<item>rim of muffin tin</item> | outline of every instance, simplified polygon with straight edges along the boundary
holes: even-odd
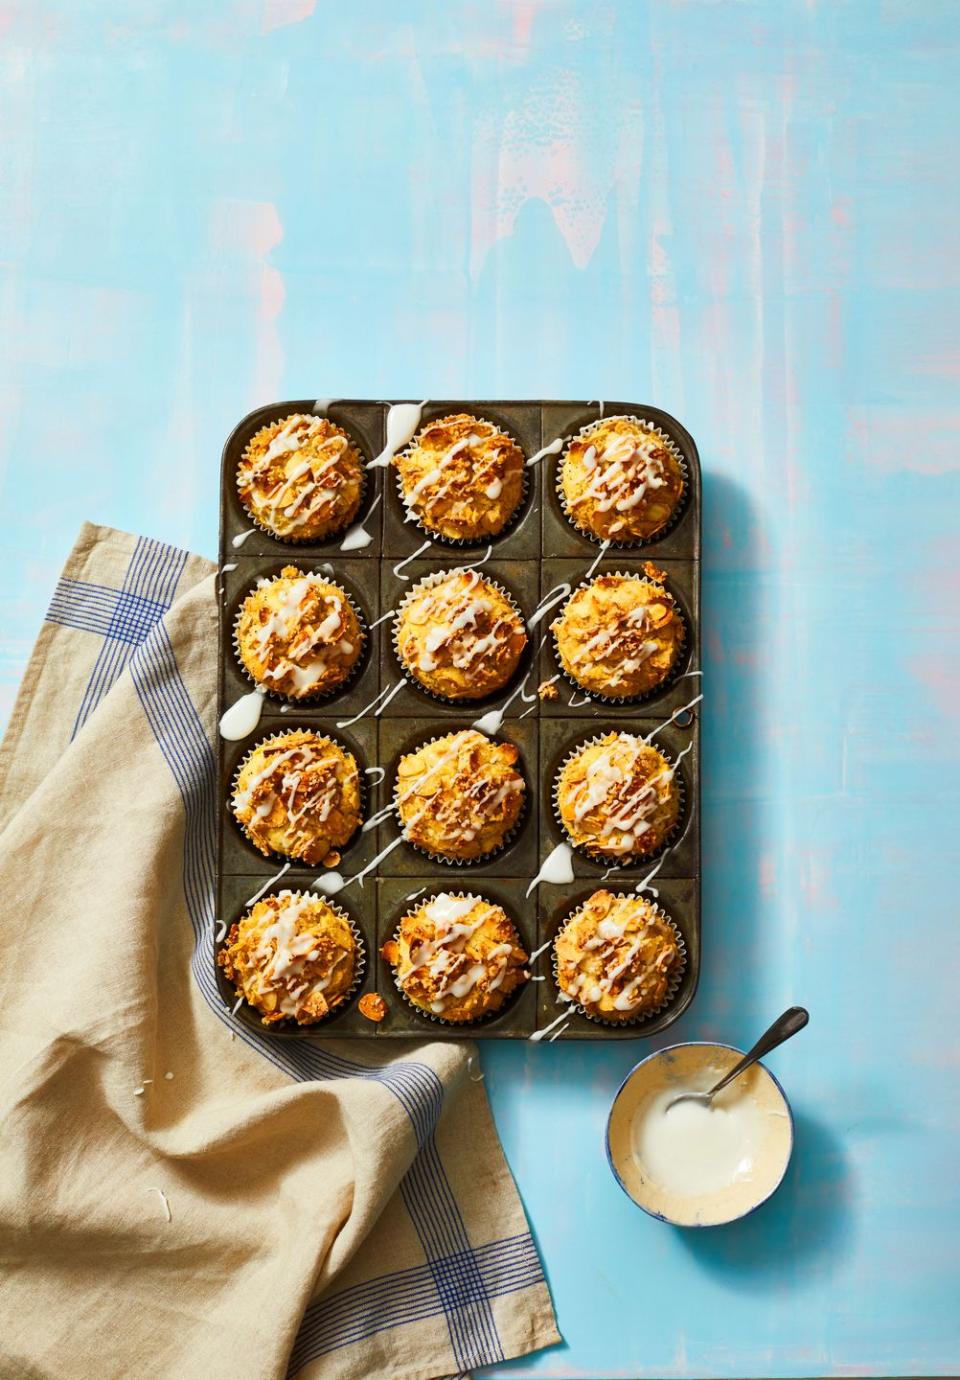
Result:
[[[361,840],[368,815],[369,794],[365,767],[359,759],[355,750],[324,724],[315,727],[292,724],[258,738],[243,753],[231,778],[226,806],[235,827],[260,858],[265,858],[287,863],[292,867],[327,869],[322,862],[314,864],[308,863],[301,857],[272,850],[265,852],[251,839],[244,825],[238,820],[233,808],[233,798],[238,788],[238,780],[243,767],[254,751],[270,743],[294,733],[307,733],[330,742],[353,759],[358,771],[359,787],[358,824],[345,844],[333,847],[343,856]]]
[[[514,988],[499,1007],[467,1021],[458,1021],[446,1019],[441,1015],[426,1010],[413,1001],[403,987],[396,971],[378,950],[378,957],[390,974],[391,978],[407,1009],[424,1020],[453,1031],[460,1030],[467,1032],[481,1026],[487,1025],[509,1014],[532,981],[532,974]],[[398,943],[403,919],[438,898],[441,894],[461,899],[473,897],[502,911],[511,925],[522,948],[523,940],[513,916],[498,902],[471,890],[466,892],[461,889],[456,891],[436,891],[424,899],[418,898],[416,907],[404,910],[389,938]]]
[[[665,997],[656,1007],[624,1020],[610,1020],[588,1011],[576,1001],[565,994],[559,983],[556,942],[563,930],[587,905],[586,900],[567,913],[550,942],[552,978],[556,989],[558,1006],[566,1008],[570,1015],[577,1015],[607,1029],[624,1029],[643,1025],[661,1015],[670,1007],[678,993],[687,969],[688,957],[685,940],[676,922],[662,908],[657,901],[646,902],[671,929],[676,940],[680,961],[670,980]],[[628,897],[632,894],[641,900],[645,900],[641,893],[620,891],[614,894]]]
[[[263,422],[248,436],[237,456],[233,476],[234,491],[244,514],[256,528],[277,542],[294,547],[315,546],[342,536],[358,519],[366,503],[369,491],[369,463],[371,458],[362,440],[349,425],[334,420],[326,413],[292,411]],[[321,535],[297,536],[279,533],[250,511],[239,492],[239,469],[251,442],[260,431],[278,424],[282,424],[294,416],[304,416],[318,420],[325,420],[345,434],[359,455],[361,472],[360,489],[357,505],[351,516]]]
[[[604,549],[625,552],[637,551],[655,545],[661,541],[675,528],[686,511],[691,498],[691,475],[686,457],[678,443],[655,422],[638,414],[613,413],[584,424],[573,433],[563,433],[564,445],[556,459],[554,487],[562,515],[572,529],[595,545]],[[648,536],[621,541],[599,536],[587,527],[581,526],[568,509],[562,487],[563,467],[571,445],[602,424],[613,420],[625,420],[637,423],[653,432],[677,462],[683,482],[681,494],[671,514],[661,526]]]
[[[687,803],[684,773],[670,752],[649,742],[673,770],[679,799],[676,822],[655,850],[642,853],[629,853],[618,859],[611,859],[609,855],[595,851],[584,845],[574,842],[562,818],[559,805],[559,786],[564,767],[589,746],[600,744],[609,734],[632,737],[647,741],[644,736],[627,729],[608,729],[601,733],[580,738],[560,761],[555,770],[550,789],[553,816],[561,832],[562,837],[575,854],[593,863],[605,866],[609,872],[619,872],[627,868],[641,866],[662,856],[678,842],[685,829],[687,821]],[[665,720],[663,724],[657,725],[658,730],[671,721]]]
[[[330,897],[299,888],[286,887],[273,891],[271,882],[253,904],[244,901],[243,906],[227,925],[224,939],[215,942],[215,968],[221,996],[224,988],[233,990],[234,1000],[228,1007],[228,1014],[259,1033],[270,1037],[303,1038],[320,1027],[326,1026],[353,1006],[367,973],[368,960],[367,943],[358,924],[344,907]],[[296,896],[303,896],[325,904],[348,924],[356,945],[357,957],[353,982],[336,1007],[317,1020],[301,1024],[291,1017],[265,1025],[258,1011],[245,997],[234,1012],[233,1007],[236,1000],[241,994],[224,972],[217,959],[220,952],[228,946],[230,930],[261,901],[272,895],[281,895],[284,891]]]
[[[453,550],[467,550],[483,547],[500,541],[516,528],[526,512],[531,498],[532,486],[526,452],[511,428],[489,413],[470,412],[465,414],[477,421],[485,421],[496,427],[499,432],[508,437],[523,457],[520,497],[514,509],[502,527],[495,533],[482,534],[475,538],[451,537],[427,525],[408,508],[399,467],[392,462],[398,456],[404,456],[414,448],[423,430],[454,414],[441,413],[422,422],[411,441],[395,453],[389,467],[393,469],[396,488],[404,523],[415,527],[427,538]]]
[[[427,573],[408,590],[392,612],[391,646],[399,669],[408,683],[416,690],[440,704],[466,710],[494,703],[519,683],[524,674],[529,675],[532,668],[532,641],[524,614],[516,598],[496,579],[474,566],[466,564],[448,569],[441,569]],[[438,583],[452,575],[474,571],[502,595],[518,618],[525,636],[524,648],[511,675],[501,687],[474,698],[450,698],[430,689],[415,676],[402,656],[398,644],[399,631],[402,611],[417,593]],[[530,663],[524,672],[524,662]]]
[[[357,618],[361,633],[362,643],[360,652],[345,677],[330,689],[317,691],[301,696],[293,696],[271,688],[266,682],[256,680],[242,659],[239,638],[239,626],[246,600],[261,587],[255,581],[240,598],[232,625],[232,647],[238,669],[254,688],[266,695],[269,699],[292,706],[308,706],[322,704],[344,693],[353,686],[367,665],[371,650],[371,630],[367,620],[356,599],[336,578],[327,576],[318,570],[300,571],[303,577],[313,576],[336,589],[348,603]],[[287,578],[278,573],[266,579],[266,585]]]
[[[560,674],[575,691],[588,697],[590,701],[609,706],[633,706],[647,703],[663,695],[678,682],[689,663],[693,643],[688,634],[691,622],[685,605],[678,594],[663,583],[658,586],[664,588],[673,600],[680,619],[681,635],[678,654],[666,677],[650,689],[637,696],[608,696],[589,690],[566,669],[560,657],[557,635],[553,628],[553,621],[549,626],[553,654]],[[569,603],[578,592],[587,588],[603,575],[620,577],[639,580],[652,585],[659,585],[648,575],[618,569],[614,571],[599,571],[574,587],[558,609],[555,621],[560,619]]]
[[[504,741],[495,736],[468,726],[464,728],[453,728],[421,741],[408,751],[397,753],[394,768],[394,779],[391,797],[391,812],[405,843],[415,851],[435,864],[458,870],[483,865],[504,853],[516,839],[531,810],[530,786],[522,751],[518,748],[518,768],[524,787],[521,809],[514,823],[494,850],[472,858],[456,858],[432,852],[408,837],[399,807],[399,763],[405,757],[414,755],[430,745],[465,732],[475,731],[488,741],[499,744]]]

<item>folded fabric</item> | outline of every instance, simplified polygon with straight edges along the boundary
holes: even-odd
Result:
[[[211,959],[217,811],[214,766],[217,595],[211,563],[160,543],[87,525],[68,561],[29,664],[0,753],[0,872],[4,933],[0,983],[0,1337],[1,1375],[79,1380],[213,1377],[438,1377],[497,1362],[560,1340],[539,1260],[479,1082],[468,1071],[469,1044],[282,1040],[241,1027],[217,993]]]

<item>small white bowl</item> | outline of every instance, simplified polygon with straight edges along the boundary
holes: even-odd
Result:
[[[723,1044],[693,1042],[664,1048],[645,1058],[629,1073],[617,1093],[608,1120],[606,1140],[607,1157],[616,1179],[630,1198],[649,1215],[678,1226],[697,1227],[726,1224],[746,1216],[767,1200],[781,1183],[791,1157],[794,1135],[792,1111],[778,1080],[761,1064],[754,1065],[736,1080],[737,1096],[750,1098],[764,1115],[762,1139],[755,1152],[752,1173],[705,1193],[685,1193],[656,1180],[639,1161],[634,1149],[634,1124],[638,1113],[653,1099],[669,1091],[707,1090],[742,1057],[742,1051]]]

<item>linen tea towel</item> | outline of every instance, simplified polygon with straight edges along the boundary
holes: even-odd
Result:
[[[67,564],[29,664],[0,754],[0,855],[4,934],[0,984],[0,1374],[22,1380],[190,1377],[431,1380],[524,1353],[560,1340],[539,1259],[490,1118],[485,1092],[467,1076],[467,1043],[284,1042],[257,1035],[234,1021],[217,993],[210,962],[214,883],[216,595],[212,564],[158,542],[86,525]]]

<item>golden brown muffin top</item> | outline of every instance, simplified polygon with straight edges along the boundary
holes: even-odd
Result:
[[[365,633],[345,591],[333,582],[293,566],[285,566],[278,577],[260,579],[243,601],[236,623],[235,636],[239,657],[252,679],[295,700],[329,692],[346,679],[362,653]]]
[[[524,966],[528,960],[516,930],[502,908],[476,895],[440,893],[403,916],[396,937],[382,946],[381,954],[394,969],[397,983],[415,1005],[449,1022],[472,1021],[500,1009],[509,994],[530,977]]]
[[[683,958],[675,929],[656,905],[635,894],[616,894],[600,888],[566,922],[554,941],[558,987],[588,1013],[609,1021],[626,1021],[661,1007],[667,996],[672,982],[682,968]]]
[[[499,847],[519,819],[524,803],[525,783],[516,766],[520,753],[513,744],[492,740],[476,730],[462,730],[429,742],[400,759],[395,797],[405,837],[430,853],[465,859],[479,858]]]
[[[506,594],[477,570],[464,568],[429,577],[413,588],[399,609],[395,633],[396,651],[413,676],[431,692],[456,700],[480,698],[504,686],[514,672],[528,638],[522,617]]]
[[[321,898],[301,892],[286,890],[262,898],[230,929],[225,946],[218,953],[217,962],[245,1000],[261,1013],[265,1026],[288,1018],[308,1025],[323,1018],[344,1001],[356,981],[358,946],[346,917]]]
[[[625,543],[649,538],[668,522],[682,496],[684,485],[683,472],[674,450],[651,424],[620,415],[601,420],[582,430],[567,446],[560,467],[561,496],[568,515],[576,525],[602,539]]]
[[[344,430],[324,417],[294,414],[262,427],[248,442],[237,470],[237,486],[241,501],[253,519],[275,534],[295,540],[317,539],[338,530],[353,519],[362,498],[364,461],[359,450]]]
[[[557,801],[562,821],[573,843],[589,852],[613,860],[649,854],[659,847],[678,822],[680,799],[674,769],[658,750],[635,734],[611,731],[595,742],[586,744],[562,765],[557,785]]]
[[[310,865],[324,864],[333,850],[344,847],[360,824],[360,777],[356,760],[350,752],[328,738],[308,730],[293,730],[260,743],[247,754],[237,775],[231,803],[233,813],[251,842],[265,855],[273,853],[302,860]]]
[[[619,574],[602,574],[572,593],[551,628],[555,635],[558,654],[564,670],[586,690],[606,696],[630,698],[644,694],[664,681],[672,670],[683,647],[684,625],[673,596],[653,577]]]
[[[505,527],[522,499],[525,456],[515,441],[491,422],[466,414],[456,414],[432,421],[420,430],[409,447],[392,459],[400,478],[403,500],[409,516],[430,531],[452,539],[474,541],[496,535]]]

